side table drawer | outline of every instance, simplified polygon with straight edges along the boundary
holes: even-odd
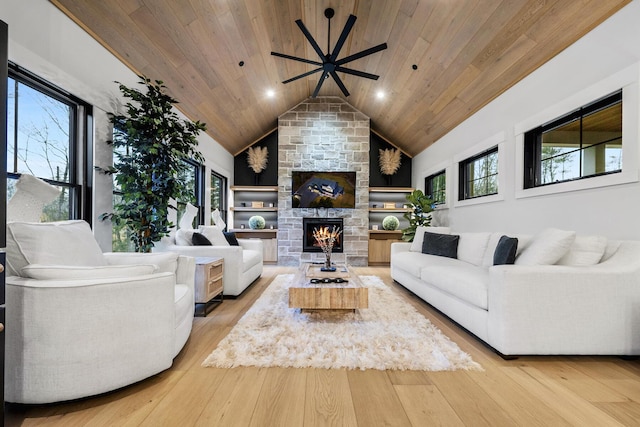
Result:
[[[207,284],[207,294],[206,299],[207,301],[223,292],[223,286],[222,275],[218,276],[220,277],[214,278],[209,280]]]

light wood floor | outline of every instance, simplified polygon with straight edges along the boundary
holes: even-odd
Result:
[[[388,267],[358,268],[359,274],[378,275],[483,366],[485,372],[362,371],[272,368],[266,369],[247,368],[225,369],[202,368],[200,364],[277,274],[293,272],[291,268],[268,266],[261,278],[239,298],[226,300],[205,318],[197,318],[189,341],[170,369],[154,377],[112,393],[71,403],[40,406],[9,405],[6,425],[41,426],[308,426],[332,425],[353,426],[630,426],[640,425],[640,361],[629,361],[614,357],[524,357],[510,361],[503,360],[479,341],[391,280]]]

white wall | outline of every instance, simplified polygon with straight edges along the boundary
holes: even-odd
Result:
[[[615,15],[499,97],[414,158],[413,169],[413,185],[424,190],[424,178],[446,167],[448,208],[437,212],[436,219],[459,231],[497,231],[534,233],[548,226],[576,230],[580,233],[600,233],[613,238],[640,239],[640,185],[638,181],[640,133],[639,95],[640,67],[640,0],[635,0]],[[623,173],[601,178],[589,179],[574,183],[552,185],[547,189],[522,190],[522,134],[521,133],[623,87]],[[464,155],[484,146],[487,141],[500,143],[500,194],[487,203],[457,202],[457,163]]]
[[[44,0],[1,0],[0,5],[0,19],[9,24],[9,60],[80,98],[94,106],[94,165],[107,167],[110,160],[110,148],[105,142],[111,133],[106,112],[115,112],[122,103],[116,80],[128,86],[137,84],[138,79],[135,74],[48,1]],[[94,177],[94,231],[103,250],[110,250],[111,240],[110,223],[101,222],[96,219],[102,212],[111,211],[111,180],[97,174]],[[208,184],[210,168],[227,177],[230,184],[233,178],[233,156],[206,134],[199,136],[199,148],[206,160]],[[210,210],[208,192],[205,209]],[[162,79],[162,76],[148,76],[153,79]]]

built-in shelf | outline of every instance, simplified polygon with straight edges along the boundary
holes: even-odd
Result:
[[[275,212],[279,209],[276,207],[261,207],[263,208],[255,207],[235,207],[235,206],[230,208],[231,211],[240,212]]]
[[[271,263],[277,263],[277,212],[278,186],[232,186],[233,196],[233,205],[230,209],[233,214],[232,232],[236,233],[238,238],[257,238],[262,239],[264,251],[263,256],[264,262]],[[260,215],[266,220],[266,228],[258,230],[247,228],[250,217],[256,215]],[[262,207],[252,206],[256,204],[262,204]],[[241,228],[242,224],[246,228]]]
[[[231,186],[231,190],[233,191],[256,192],[275,192],[279,191],[277,186]]]
[[[414,189],[409,187],[369,187],[369,192],[372,193],[378,192],[387,193],[410,193],[414,191]]]
[[[369,212],[377,212],[398,213],[403,213],[412,211],[412,209],[410,208],[395,208],[391,209],[381,208],[369,208]]]
[[[402,229],[408,227],[408,221],[404,218],[404,214],[413,210],[407,207],[403,207],[406,202],[406,196],[415,190],[409,187],[369,187],[369,220],[370,228],[377,226],[378,230],[369,229],[369,265],[388,265],[390,262],[390,247],[393,242],[401,241],[402,233]],[[382,223],[385,217],[391,215],[399,219],[400,225],[397,230],[383,230]],[[392,207],[384,208],[385,204]]]

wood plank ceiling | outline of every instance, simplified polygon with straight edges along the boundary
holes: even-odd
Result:
[[[371,118],[371,128],[412,156],[419,153],[468,117],[613,14],[631,0],[376,0],[50,0],[137,73],[164,81],[186,116],[206,122],[210,135],[231,153],[239,152],[275,128],[279,115],[311,96],[320,77],[320,73],[283,85],[282,81],[313,69],[312,65],[270,56],[273,51],[318,61],[317,56],[294,21],[300,18],[323,50],[327,48],[327,21],[323,11],[330,6],[336,10],[331,22],[330,42],[335,45],[349,14],[355,14],[357,20],[340,54],[342,58],[386,41],[388,49],[350,63],[351,68],[380,75],[376,81],[339,73],[351,95],[346,100]],[[319,96],[344,96],[330,77],[322,86]],[[385,91],[384,100],[376,97],[377,91]],[[266,95],[268,88],[276,92],[272,99]]]

